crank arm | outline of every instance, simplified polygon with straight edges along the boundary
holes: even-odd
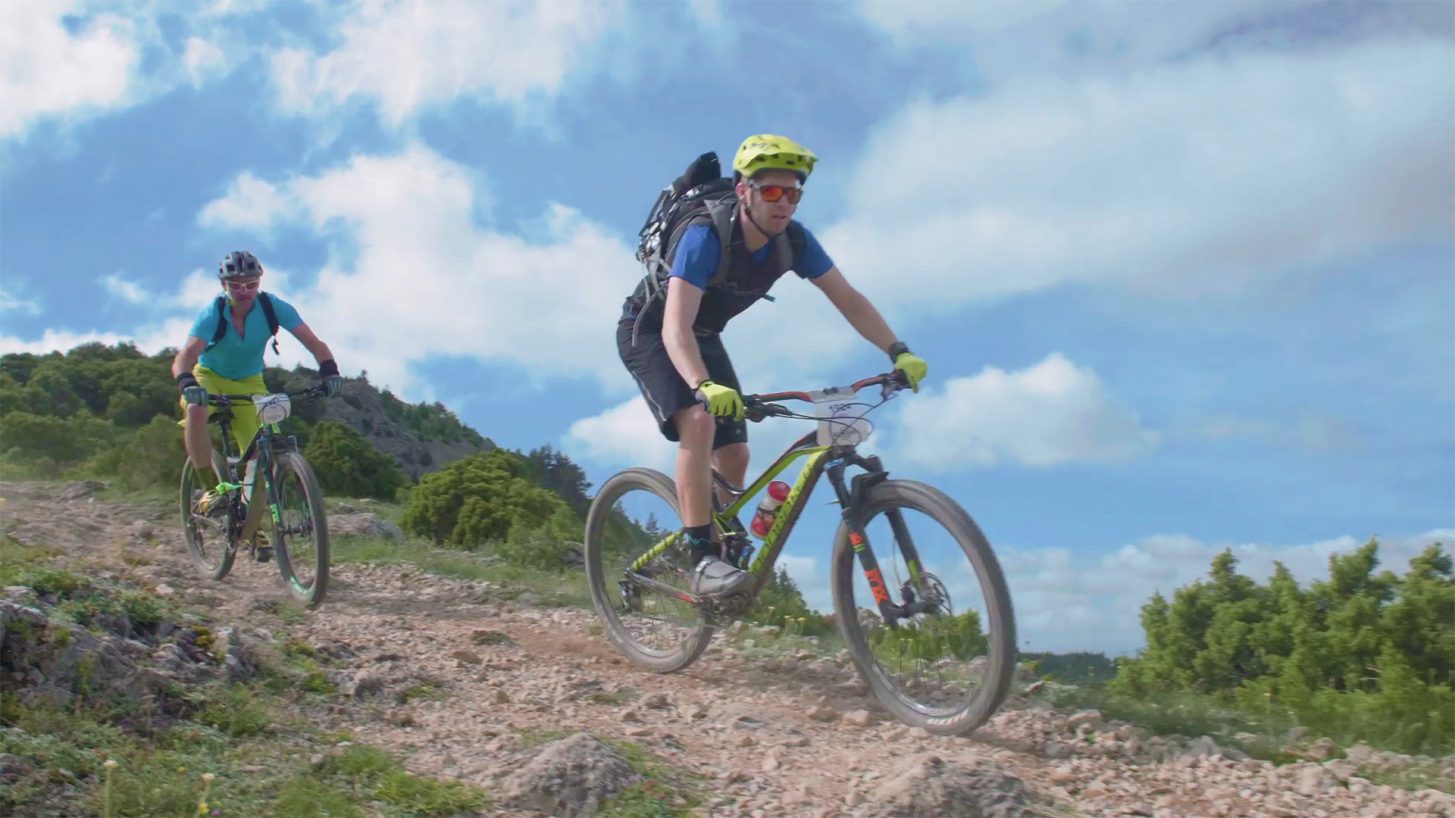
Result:
[[[699,597],[636,572],[628,571],[625,575],[627,580],[633,585],[668,595],[695,606],[699,606],[703,600]]]

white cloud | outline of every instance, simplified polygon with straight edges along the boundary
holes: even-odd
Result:
[[[1362,3],[1335,7],[1310,0],[1246,0],[1198,3],[1174,2],[1150,3],[1145,0],[1041,0],[1032,4],[1010,0],[979,0],[973,3],[929,2],[905,3],[892,0],[859,0],[860,17],[905,50],[939,46],[969,53],[979,74],[995,82],[1008,77],[1041,74],[1086,76],[1091,73],[1126,73],[1199,54],[1314,46],[1320,43],[1347,42],[1379,36],[1414,34],[1451,36],[1455,23],[1445,2]]]
[[[224,53],[215,43],[201,37],[194,36],[187,40],[183,58],[183,62],[194,87],[199,87],[209,80],[224,72],[226,65]]]
[[[32,315],[37,315],[42,311],[38,301],[26,298],[8,288],[0,287],[0,313],[14,312]]]
[[[267,7],[273,0],[219,3],[178,15],[169,3],[95,3],[84,0],[26,0],[0,4],[0,98],[6,102],[0,112],[0,139],[22,137],[40,122],[72,123],[120,111],[188,84],[198,87],[225,74],[257,51],[249,38],[238,37],[237,15],[251,15]],[[233,42],[226,50],[217,43]]]
[[[1005,546],[997,549],[1012,594],[1020,643],[1024,649],[1061,651],[1088,650],[1128,655],[1145,644],[1139,620],[1140,609],[1156,591],[1169,599],[1175,590],[1207,575],[1212,558],[1227,548],[1239,559],[1238,572],[1264,583],[1272,574],[1275,560],[1284,563],[1305,589],[1312,581],[1326,579],[1329,555],[1349,553],[1365,541],[1349,535],[1306,544],[1280,545],[1261,543],[1208,543],[1183,535],[1156,535],[1124,546],[1093,560],[1062,548],[1032,549]],[[1455,529],[1440,529],[1417,535],[1380,538],[1380,566],[1401,575],[1408,567],[1408,561],[1432,542],[1444,542],[1447,552],[1455,538]]]
[[[101,278],[102,287],[110,294],[129,304],[136,305],[148,303],[152,301],[151,295],[135,282],[126,279],[119,273],[112,273]]]
[[[1209,418],[1194,422],[1189,428],[1178,431],[1179,436],[1217,441],[1233,439],[1245,439],[1308,452],[1327,452],[1347,450],[1361,446],[1363,442],[1357,430],[1347,421],[1318,410],[1309,410],[1290,421],[1284,421],[1232,416]]]
[[[1017,80],[979,97],[914,102],[877,130],[860,158],[847,203],[848,217],[821,234],[831,254],[877,303],[902,311],[950,310],[967,303],[1078,282],[1116,286],[1135,292],[1176,296],[1242,291],[1255,282],[1416,240],[1453,241],[1455,126],[1455,47],[1446,41],[1414,38],[1299,54],[1247,55],[1173,63],[1121,79]]]
[[[359,156],[319,175],[274,183],[238,180],[229,196],[208,204],[203,211],[208,226],[264,231],[283,213],[297,214],[322,234],[341,241],[313,287],[295,292],[306,321],[329,343],[346,369],[368,369],[373,380],[409,394],[415,386],[409,364],[438,354],[515,363],[528,378],[584,376],[597,378],[607,388],[622,391],[629,387],[609,335],[623,297],[639,274],[630,249],[618,237],[564,205],[549,204],[529,239],[476,223],[474,173],[417,144],[391,156]]]
[[[295,208],[295,202],[276,186],[245,171],[233,180],[224,196],[207,204],[199,214],[198,223],[205,227],[227,229],[241,229],[259,233],[266,233],[274,223],[291,216]]]
[[[709,31],[725,25],[725,18],[722,0],[689,0],[689,10],[694,21],[703,28]]]
[[[1175,591],[1207,576],[1213,558],[1228,548],[1238,560],[1237,572],[1264,584],[1272,576],[1275,561],[1283,563],[1305,590],[1314,581],[1327,579],[1329,556],[1349,553],[1368,540],[1347,536],[1300,544],[1204,542],[1188,535],[1153,535],[1097,556],[1065,548],[1029,548],[999,544],[995,549],[1010,588],[1020,650],[1065,652],[1084,650],[1129,656],[1145,645],[1139,610],[1157,592],[1169,600]],[[828,561],[784,552],[778,560],[799,587],[810,608],[825,613],[833,610]],[[1433,542],[1442,542],[1448,553],[1455,542],[1455,529],[1445,528],[1420,534],[1379,538],[1379,569],[1404,574],[1411,559]],[[960,607],[978,607],[980,596],[967,562],[961,558],[951,563],[930,564],[929,570],[941,578]],[[856,569],[856,599],[868,599],[868,591]],[[879,557],[888,570],[885,554]]]
[[[103,332],[75,332],[46,329],[39,340],[26,340],[6,335],[0,335],[0,354],[22,353],[43,354],[55,351],[67,351],[79,345],[96,342],[111,345],[132,339],[117,333]]]
[[[272,55],[272,71],[283,110],[306,114],[359,97],[376,102],[383,120],[396,125],[423,110],[465,97],[517,106],[556,94],[582,64],[606,28],[625,8],[620,2],[481,3],[468,0],[364,0],[340,24],[335,48],[321,55],[301,49],[285,49]]]
[[[1092,370],[1076,366],[1059,354],[1053,354],[1031,368],[1012,373],[990,366],[975,376],[950,379],[938,388],[926,385],[916,400],[905,403],[891,432],[899,455],[930,470],[993,466],[1004,461],[1034,467],[1059,465],[1072,462],[1111,460],[1141,455],[1159,444],[1159,434],[1142,426],[1135,412],[1117,402]]]
[[[73,12],[79,4],[71,0],[29,0],[5,5],[0,17],[0,84],[0,138],[19,136],[41,119],[89,113],[127,105],[134,90],[140,51],[131,22],[108,13],[89,19],[74,34],[63,25],[64,16]]]
[[[670,475],[674,473],[677,446],[665,439],[657,427],[656,421],[644,398],[638,395],[597,415],[575,421],[569,426],[560,447],[572,458],[586,462],[641,466],[655,468]]]

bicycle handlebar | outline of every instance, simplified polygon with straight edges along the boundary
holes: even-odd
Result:
[[[243,394],[230,394],[208,393],[208,403],[214,405],[227,405],[233,402],[250,402],[257,397],[264,397],[263,395]],[[296,392],[285,393],[290,400],[295,398],[314,399],[325,397],[326,392],[324,386],[315,386]]]
[[[779,405],[779,401],[794,400],[812,403],[813,397],[810,392],[798,391],[786,391],[774,393],[762,393],[743,396],[746,419],[755,422],[759,422],[769,416],[782,416],[794,414],[788,407]],[[882,395],[886,398],[891,394],[910,386],[902,373],[897,370],[866,378],[844,387],[831,387],[821,391],[828,394],[840,393],[851,395],[871,386],[879,385],[883,386]]]

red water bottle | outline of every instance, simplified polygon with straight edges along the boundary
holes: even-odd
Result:
[[[765,538],[772,525],[777,511],[783,501],[787,499],[790,491],[788,484],[780,481],[772,481],[769,486],[755,513],[750,525],[751,532],[760,539]]]

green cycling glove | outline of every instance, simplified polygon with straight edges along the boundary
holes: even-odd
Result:
[[[735,420],[743,420],[745,416],[745,407],[739,392],[731,387],[720,385],[709,379],[701,382],[696,391],[707,401],[707,411],[714,416],[723,417],[731,416]]]
[[[906,345],[901,342],[897,342],[890,348],[889,353],[895,369],[903,374],[906,380],[914,392],[918,392],[920,382],[926,377],[928,368],[925,360],[911,353]]]

